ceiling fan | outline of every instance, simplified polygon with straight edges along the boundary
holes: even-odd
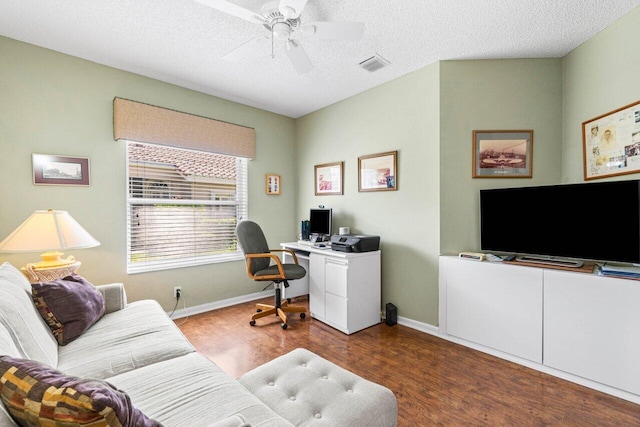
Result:
[[[353,41],[359,40],[364,35],[364,23],[354,22],[320,22],[302,23],[300,16],[308,0],[281,0],[269,1],[262,6],[260,14],[225,0],[194,0],[197,2],[225,13],[254,23],[261,24],[268,30],[270,34],[261,35],[251,39],[223,55],[223,59],[236,60],[265,52],[271,41],[271,53],[273,57],[274,44],[278,41],[284,42],[284,50],[296,71],[301,74],[306,73],[313,69],[313,64],[301,44],[301,39],[319,39]]]

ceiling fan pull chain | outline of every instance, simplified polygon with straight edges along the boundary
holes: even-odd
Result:
[[[274,58],[275,58],[274,49],[274,40],[273,23],[271,26],[271,51],[272,49],[271,57]]]

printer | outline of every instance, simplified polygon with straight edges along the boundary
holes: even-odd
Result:
[[[331,247],[333,251],[348,252],[363,252],[376,251],[379,249],[380,237],[371,235],[331,235]]]

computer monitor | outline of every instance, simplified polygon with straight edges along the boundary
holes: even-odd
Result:
[[[310,211],[309,229],[310,235],[324,236],[326,237],[319,241],[329,240],[332,233],[332,209],[328,208],[311,208]]]

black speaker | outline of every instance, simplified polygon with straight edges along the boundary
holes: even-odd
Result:
[[[397,308],[394,304],[390,303],[386,303],[386,311],[385,322],[388,326],[392,326],[396,324],[397,322]]]

